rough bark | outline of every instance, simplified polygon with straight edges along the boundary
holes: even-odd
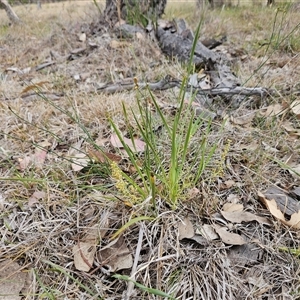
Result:
[[[15,24],[19,24],[21,21],[10,5],[7,0],[0,0],[0,2],[3,6],[11,23]]]
[[[181,61],[185,63],[189,61],[194,41],[193,32],[187,28],[185,21],[181,19],[174,22],[163,22],[159,24],[156,35],[161,49],[168,57],[177,57]],[[193,61],[197,69],[204,68],[209,75],[214,87],[219,88],[227,87],[228,88],[234,88],[240,84],[238,79],[231,71],[227,60],[221,55],[207,48],[198,40],[193,55]]]

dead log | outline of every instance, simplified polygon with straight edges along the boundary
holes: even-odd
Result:
[[[189,61],[194,41],[194,37],[192,31],[187,26],[184,20],[180,19],[180,20],[169,22],[164,21],[159,23],[156,32],[156,36],[163,53],[172,58],[177,57],[181,62],[186,63]],[[209,74],[214,88],[234,88],[240,85],[238,78],[231,72],[230,65],[225,57],[207,48],[198,40],[193,56],[193,61],[197,69],[205,69],[205,73]]]

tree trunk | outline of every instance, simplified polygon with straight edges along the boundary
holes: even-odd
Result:
[[[106,0],[106,6],[104,12],[105,20],[113,25],[122,19],[129,21],[131,23],[137,23],[141,22],[146,19],[155,20],[163,14],[168,0]]]
[[[17,15],[13,10],[11,6],[9,4],[7,0],[0,0],[0,3],[3,5],[8,17],[11,22],[11,23],[15,24],[19,24],[21,21]]]

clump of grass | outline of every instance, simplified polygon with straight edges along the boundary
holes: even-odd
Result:
[[[191,104],[194,98],[193,95],[188,102],[186,99],[186,90],[187,80],[185,79],[182,84],[179,95],[178,106],[174,116],[167,116],[150,90],[145,93],[139,90],[138,82],[136,80],[137,99],[138,113],[131,110],[135,124],[131,124],[128,117],[128,110],[123,103],[123,110],[129,136],[134,144],[134,136],[136,133],[131,128],[138,128],[138,133],[146,144],[142,168],[137,164],[138,156],[131,148],[127,146],[117,125],[111,119],[111,125],[121,141],[126,152],[131,162],[137,170],[138,175],[142,180],[144,194],[151,194],[154,207],[156,197],[164,199],[174,210],[177,206],[179,201],[183,199],[185,194],[188,189],[194,187],[198,182],[202,174],[212,157],[216,148],[216,144],[210,146],[207,142],[207,138],[210,131],[211,120],[207,119],[202,115],[196,116]],[[191,56],[192,58],[199,34],[200,30],[200,23],[197,29]],[[193,64],[191,59],[187,67],[187,74],[185,78],[189,77],[193,70]],[[155,128],[157,125],[162,128],[160,134],[155,133]]]
[[[208,135],[210,131],[210,120],[206,120],[202,115],[196,117],[190,103],[186,104],[184,94],[180,100],[178,108],[174,116],[166,116],[152,93],[148,91],[151,101],[152,106],[156,109],[154,113],[149,106],[147,96],[141,93],[137,101],[138,107],[138,113],[132,112],[136,123],[128,128],[128,132],[134,144],[134,132],[129,128],[134,127],[138,127],[138,133],[146,144],[146,148],[143,158],[143,165],[139,166],[137,162],[139,159],[138,154],[134,153],[123,141],[123,145],[130,159],[143,183],[143,191],[147,194],[151,194],[153,198],[160,197],[166,200],[174,210],[178,206],[178,201],[183,199],[187,189],[194,187],[198,182],[202,174],[213,155],[216,149],[216,145],[209,146],[207,142]],[[122,134],[114,122],[110,123],[122,142]],[[127,124],[129,124],[127,108],[124,105],[124,114],[126,118]],[[158,134],[154,131],[158,123],[162,131]],[[182,85],[182,91],[186,87]]]

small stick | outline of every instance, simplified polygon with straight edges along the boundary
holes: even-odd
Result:
[[[78,240],[78,246],[80,254],[81,257],[86,264],[87,266],[88,264],[88,268],[89,266],[91,270],[92,268],[92,266],[88,261],[84,255],[82,251],[80,245],[80,241],[78,236],[77,242]]]
[[[134,262],[132,267],[131,276],[130,278],[134,281],[135,281],[135,273],[136,271],[139,258],[142,245],[143,237],[143,230],[142,225],[140,225],[139,232],[139,237],[136,250]],[[124,297],[124,300],[130,300],[133,292],[134,284],[132,281],[129,281],[126,293]]]

